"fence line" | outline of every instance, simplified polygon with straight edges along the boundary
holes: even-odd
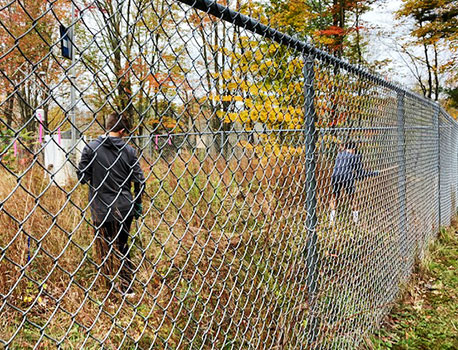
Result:
[[[0,342],[7,349],[28,348],[99,349],[355,349],[378,327],[411,274],[416,258],[421,258],[442,225],[449,225],[457,209],[458,165],[458,124],[438,104],[252,18],[241,5],[233,10],[210,0],[98,1],[72,0],[40,3],[12,1],[0,4],[0,34],[4,49],[0,56],[0,141]],[[109,123],[121,116],[126,135]]]

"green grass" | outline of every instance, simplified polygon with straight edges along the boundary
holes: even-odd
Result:
[[[429,254],[417,270],[410,286],[404,295],[400,303],[396,305],[386,320],[383,328],[377,335],[367,342],[365,349],[392,349],[401,350],[405,349],[432,350],[458,349],[458,221],[447,229],[442,229],[439,238],[432,246]]]

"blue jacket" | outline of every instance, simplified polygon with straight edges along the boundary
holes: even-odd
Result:
[[[370,171],[364,169],[361,158],[361,155],[357,153],[352,153],[347,150],[339,152],[336,158],[332,176],[335,179],[339,179],[342,181],[352,181],[360,179],[365,177],[372,176],[376,175],[378,173]]]

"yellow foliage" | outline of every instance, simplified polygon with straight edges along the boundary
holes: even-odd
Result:
[[[249,115],[248,111],[245,110],[245,111],[240,112],[240,119],[242,122],[246,122],[248,119]]]
[[[227,85],[228,89],[233,90],[237,89],[238,85],[236,82],[232,82],[228,84]]]
[[[262,135],[260,144],[253,145],[246,141],[242,141],[238,144],[243,147],[250,150],[254,150],[257,156],[264,162],[271,161],[273,157],[282,160],[289,159],[300,156],[304,153],[304,145],[296,147],[289,145],[283,145],[279,143],[275,136],[270,136]]]
[[[245,81],[241,81],[243,82],[240,82],[239,87],[241,89],[244,91],[247,91],[249,87],[247,83]]]
[[[221,97],[219,95],[215,95],[211,94],[209,96],[205,96],[199,99],[199,103],[204,103],[208,101],[208,100],[219,101]]]
[[[255,59],[259,61],[260,61],[264,60],[265,56],[262,52],[261,50],[257,50],[255,53]]]
[[[232,71],[230,70],[224,70],[222,75],[225,80],[231,80],[232,76]]]
[[[253,85],[251,86],[250,86],[248,91],[249,91],[250,94],[257,95],[259,94],[259,90],[257,86]]]
[[[276,54],[280,46],[279,44],[271,44],[270,46],[269,44],[268,53],[269,55],[273,55]]]

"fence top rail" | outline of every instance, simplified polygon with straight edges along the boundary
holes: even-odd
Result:
[[[317,48],[305,42],[290,36],[262,23],[251,17],[244,15],[239,12],[232,10],[228,7],[217,3],[216,0],[178,0],[178,1],[228,22],[274,41],[280,44],[285,45],[303,53],[312,55],[322,60],[326,60],[335,65],[338,65],[349,72],[373,81],[400,94],[416,99],[433,106],[437,106],[438,103],[406,89],[398,84],[389,81],[363,67],[357,66]],[[456,125],[457,122],[451,118]]]

